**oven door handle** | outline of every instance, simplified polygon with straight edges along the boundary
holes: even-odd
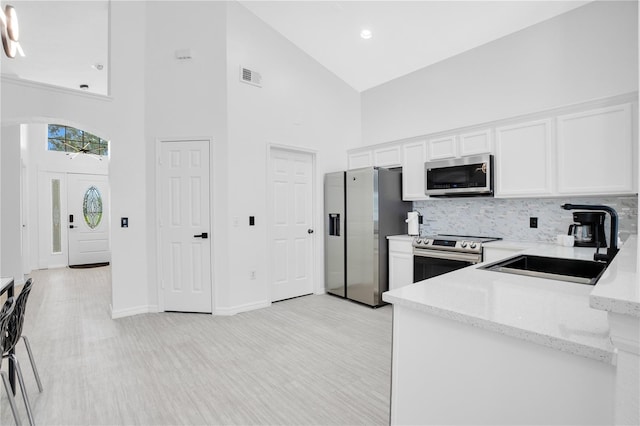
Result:
[[[428,250],[418,249],[414,249],[413,256],[423,257],[427,257],[441,259],[460,261],[464,261],[474,263],[479,263],[481,260],[481,255],[476,254],[462,253],[457,253],[449,251]]]

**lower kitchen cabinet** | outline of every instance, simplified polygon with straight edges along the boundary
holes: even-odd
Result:
[[[413,283],[413,258],[412,237],[404,235],[402,236],[396,236],[388,237],[389,243],[389,290],[393,290]]]

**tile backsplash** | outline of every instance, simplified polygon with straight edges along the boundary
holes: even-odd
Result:
[[[623,240],[630,234],[637,234],[638,208],[638,196],[622,196],[620,197],[582,197],[510,199],[468,197],[470,198],[452,198],[415,201],[412,207],[423,215],[423,223],[420,227],[420,235],[450,234],[500,237],[506,240],[540,242],[555,242],[557,234],[567,234],[568,226],[573,222],[572,211],[562,210],[560,206],[566,203],[577,204],[606,205],[616,210],[619,220],[619,232]],[[538,217],[538,228],[529,228],[529,217]],[[610,218],[607,213],[605,223],[607,241],[609,241]]]

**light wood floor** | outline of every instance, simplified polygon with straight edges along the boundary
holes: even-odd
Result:
[[[374,309],[327,295],[303,297],[277,303],[268,308],[227,317],[198,314],[161,313],[140,315],[116,320],[110,318],[110,268],[64,269],[33,272],[34,287],[28,303],[24,331],[30,339],[44,388],[43,394],[38,392],[23,344],[18,347],[17,354],[23,368],[36,422],[41,425],[133,424],[154,425],[246,425],[261,424],[376,425],[389,424],[391,338],[391,306]],[[13,422],[4,390],[0,402],[0,423],[9,425]],[[26,424],[26,414],[18,392],[16,401]]]

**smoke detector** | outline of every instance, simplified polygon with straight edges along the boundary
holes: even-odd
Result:
[[[186,60],[190,60],[193,58],[191,49],[186,48],[188,49],[180,49],[175,51],[175,58],[182,61]]]
[[[240,81],[249,84],[259,87],[262,87],[261,80],[261,75],[257,72],[241,66],[240,69]]]

